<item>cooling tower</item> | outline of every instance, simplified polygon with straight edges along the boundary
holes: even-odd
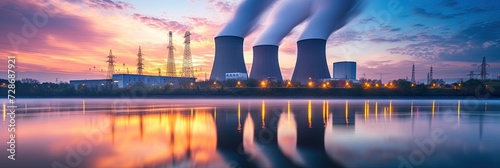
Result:
[[[244,60],[243,53],[243,43],[244,39],[242,37],[234,36],[219,36],[215,38],[215,56],[211,74],[210,77],[211,80],[225,80],[225,73],[232,73],[236,72],[243,73],[247,73]]]
[[[327,65],[326,56],[326,40],[322,39],[304,39],[306,40],[301,40],[297,42],[297,48],[298,48],[296,65],[292,77],[292,81],[304,83],[308,82],[310,77],[313,81],[317,81],[325,78],[330,78],[330,76]]]
[[[278,61],[278,46],[272,45],[259,45],[253,47],[253,60],[250,78],[259,80],[270,79],[274,79],[278,81],[282,81],[282,77]]]

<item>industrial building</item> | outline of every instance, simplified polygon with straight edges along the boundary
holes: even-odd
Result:
[[[80,87],[84,87],[84,86],[88,88],[101,88],[110,86],[114,84],[112,80],[110,79],[94,79],[92,80],[70,80],[70,85],[71,85],[76,89],[78,89]]]
[[[181,77],[159,76],[146,75],[130,74],[114,74],[111,79],[105,79],[83,80],[70,80],[70,84],[76,89],[84,86],[88,88],[101,88],[106,87],[113,86],[113,88],[122,88],[133,85],[138,82],[143,82],[147,86],[161,86],[170,85],[175,88],[179,87],[179,85],[184,84],[189,84],[195,82],[195,78],[187,77]]]
[[[225,80],[231,79],[242,80],[247,80],[248,78],[248,77],[247,73],[226,73],[225,76]]]
[[[348,61],[343,61],[341,62],[337,62],[333,63],[333,79],[341,79],[352,80],[356,80],[356,62]]]
[[[179,86],[181,84],[188,84],[194,82],[196,78],[190,77],[182,77],[160,76],[144,75],[132,74],[114,74],[112,80],[118,88],[123,88],[129,86],[130,86],[138,82],[142,82],[143,83],[147,86],[161,86],[170,85],[174,87],[175,88]]]

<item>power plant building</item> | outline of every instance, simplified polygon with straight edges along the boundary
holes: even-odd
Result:
[[[114,88],[122,88],[133,85],[139,82],[143,82],[147,86],[161,86],[170,85],[175,88],[182,84],[190,84],[191,82],[195,82],[196,78],[186,77],[157,76],[148,75],[128,74],[114,74],[111,79],[106,79],[84,80],[70,80],[70,84],[76,89],[81,87],[94,88],[100,89],[100,88],[112,86]]]
[[[110,79],[95,79],[91,80],[70,80],[70,85],[71,85],[76,89],[78,89],[80,87],[95,88],[99,89],[101,88],[110,86],[114,84],[112,80]]]
[[[341,79],[352,80],[356,80],[356,62],[348,61],[344,61],[342,62],[337,62],[333,63],[333,79]]]
[[[182,77],[160,76],[147,75],[129,74],[115,74],[112,79],[115,84],[118,88],[122,88],[133,85],[134,84],[138,82],[142,82],[147,86],[161,86],[170,85],[174,87],[174,88],[179,86],[181,84],[188,84],[195,81],[196,78],[188,77]]]
[[[226,80],[230,79],[243,80],[247,80],[248,78],[248,74],[246,73],[227,73],[225,74],[225,78]]]

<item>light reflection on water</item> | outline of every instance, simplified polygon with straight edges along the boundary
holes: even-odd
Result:
[[[500,104],[498,100],[484,101],[452,100],[267,100],[245,99],[234,100],[222,99],[187,99],[183,100],[161,99],[129,100],[115,99],[36,99],[32,100],[18,100],[25,108],[18,107],[17,120],[17,162],[7,161],[6,156],[0,159],[8,167],[23,167],[63,165],[69,167],[247,167],[322,167],[396,167],[400,166],[449,167],[461,166],[474,167],[496,167],[500,165],[500,146],[497,142],[500,137]],[[4,119],[0,126],[6,128],[9,123]],[[1,149],[7,149],[6,143],[0,143]],[[5,129],[0,129],[3,136],[8,134]]]

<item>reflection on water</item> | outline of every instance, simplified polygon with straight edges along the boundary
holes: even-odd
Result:
[[[64,100],[60,99],[38,99],[36,100],[17,100],[25,109],[18,107],[17,120],[17,159],[22,161],[11,162],[2,156],[0,160],[7,167],[165,167],[370,167],[378,166],[383,167],[499,167],[500,146],[497,142],[500,137],[498,130],[500,126],[500,101],[440,100],[253,100],[249,99],[233,100],[196,99],[176,100],[167,99],[129,100],[107,99]],[[0,126],[6,128],[9,123],[6,119],[6,102],[3,102],[3,121]],[[6,140],[7,129],[0,129],[1,137]],[[6,143],[0,143],[0,147],[6,149]]]
[[[297,127],[295,119],[293,114],[287,113],[281,113],[278,124],[277,129],[277,137],[278,145],[283,154],[291,159],[296,165],[301,166],[305,166],[304,160],[303,159],[299,154],[297,150]]]

